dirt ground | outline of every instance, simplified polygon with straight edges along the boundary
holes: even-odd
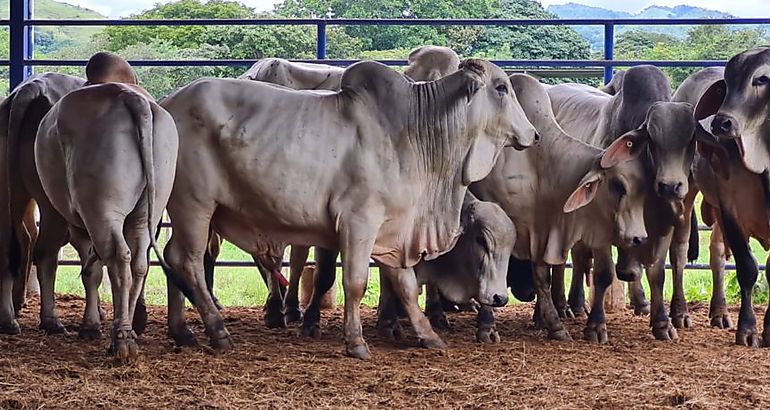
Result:
[[[369,361],[354,360],[343,356],[341,309],[323,314],[323,335],[317,340],[298,339],[295,328],[268,331],[262,324],[260,308],[228,309],[224,315],[237,347],[234,352],[217,356],[204,347],[177,349],[165,336],[165,308],[151,307],[148,331],[141,339],[141,359],[135,366],[117,366],[104,354],[107,341],[81,342],[75,334],[84,303],[78,298],[66,296],[58,299],[62,320],[71,332],[69,336],[44,336],[37,331],[36,301],[21,315],[22,335],[0,337],[0,408],[320,408],[649,408],[668,407],[703,408],[770,408],[770,349],[751,349],[733,346],[734,332],[708,328],[707,305],[691,305],[694,329],[680,332],[680,341],[665,343],[654,340],[647,326],[648,320],[625,312],[608,316],[611,344],[597,347],[581,341],[557,343],[545,340],[545,335],[530,323],[532,305],[518,305],[500,310],[497,324],[503,342],[492,346],[474,343],[474,317],[469,312],[450,316],[454,329],[443,335],[450,346],[445,352],[421,349],[412,335],[397,345],[376,335],[374,310],[364,309],[364,331],[374,357]],[[573,338],[580,339],[583,323],[575,319],[566,321]],[[199,320],[193,318],[192,325],[205,345]],[[189,310],[188,319],[198,316]]]

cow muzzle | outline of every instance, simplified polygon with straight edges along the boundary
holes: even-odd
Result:
[[[740,131],[738,122],[736,118],[729,114],[719,112],[715,115],[711,124],[711,130],[714,135],[720,138],[727,139],[734,139],[740,137]]]
[[[658,182],[655,186],[656,193],[660,198],[665,199],[670,199],[683,200],[687,192],[682,181],[677,182]]]

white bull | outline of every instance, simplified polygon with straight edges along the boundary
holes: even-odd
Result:
[[[409,268],[424,258],[433,258],[451,249],[459,233],[460,209],[468,184],[486,176],[504,145],[530,146],[537,133],[524,115],[502,70],[484,60],[469,60],[455,73],[436,82],[415,84],[380,63],[364,62],[351,66],[342,77],[342,91],[335,93],[290,90],[263,83],[221,79],[200,79],[168,97],[163,104],[175,118],[182,139],[177,178],[168,206],[174,230],[165,252],[168,262],[194,285],[199,309],[214,348],[226,350],[233,344],[203,282],[203,257],[209,225],[245,251],[250,251],[260,234],[286,242],[340,249],[343,257],[343,282],[345,290],[345,337],[348,355],[366,359],[370,354],[362,336],[359,307],[368,279],[369,255],[385,266]],[[417,288],[413,272],[393,278],[418,334],[426,346],[445,346],[417,307]],[[179,344],[195,340],[185,324],[181,295],[169,293],[169,332]]]

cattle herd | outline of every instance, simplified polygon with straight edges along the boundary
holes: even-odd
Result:
[[[98,291],[104,266],[109,273],[114,305],[109,354],[126,363],[138,356],[137,337],[145,328],[144,284],[152,247],[168,279],[168,334],[179,346],[197,343],[185,320],[185,298],[198,309],[212,348],[222,352],[234,347],[212,289],[214,261],[222,238],[251,254],[269,290],[264,319],[269,328],[300,320],[299,335],[313,337],[320,333],[320,299],[335,281],[337,253],[341,254],[344,297],[344,339],[347,355],[365,359],[371,355],[362,333],[360,306],[368,281],[370,257],[378,264],[382,281],[377,330],[396,339],[403,336],[398,317],[407,316],[424,348],[445,348],[435,329],[447,327],[445,305],[478,306],[477,341],[499,342],[493,310],[508,303],[509,288],[518,300],[537,300],[533,319],[554,340],[571,340],[562,318],[588,317],[582,338],[598,344],[608,341],[604,310],[604,294],[615,278],[630,282],[631,301],[637,313],[649,313],[651,331],[658,341],[678,338],[677,329],[691,327],[682,285],[685,262],[697,253],[696,194],[702,192],[701,218],[713,228],[710,247],[714,286],[709,315],[713,327],[732,327],[724,297],[724,260],[729,253],[735,257],[741,300],[735,343],[750,346],[770,346],[770,312],[765,315],[764,332],[758,333],[751,295],[759,270],[747,242],[751,237],[770,247],[770,48],[750,49],[730,59],[725,69],[709,67],[692,75],[673,93],[667,77],[655,66],[637,66],[620,73],[603,89],[577,84],[546,85],[525,74],[508,74],[481,58],[462,61],[448,47],[426,46],[415,49],[403,74],[376,62],[359,62],[346,69],[274,59],[260,60],[238,79],[201,78],[156,102],[138,83],[137,76],[125,60],[111,53],[98,53],[89,60],[85,79],[54,73],[40,74],[21,84],[0,104],[3,148],[0,231],[0,334],[20,333],[16,318],[24,305],[26,278],[34,261],[41,286],[40,329],[50,334],[66,332],[56,313],[54,287],[59,249],[71,242],[81,259],[87,306],[78,333],[85,340],[100,339],[103,316]],[[313,297],[303,313],[298,306],[298,281],[312,245],[317,263]],[[172,234],[162,253],[154,240],[164,209],[171,219]],[[663,299],[666,254],[672,263],[674,290],[668,313]],[[285,248],[291,244],[291,275],[288,284],[280,273]],[[568,297],[565,293],[564,266],[571,251],[574,269]],[[595,293],[588,307],[582,285],[587,274],[592,278]],[[640,280],[646,270],[652,301],[646,301]],[[418,295],[425,284],[427,312],[420,311]]]

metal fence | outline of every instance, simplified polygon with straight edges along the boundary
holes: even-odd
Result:
[[[492,60],[502,67],[522,67],[531,69],[556,68],[594,68],[602,70],[605,83],[610,81],[615,67],[626,67],[644,64],[650,64],[662,67],[694,67],[723,66],[727,61],[717,60],[675,61],[669,60],[614,60],[615,30],[616,26],[751,25],[770,24],[770,18],[708,19],[423,19],[415,18],[393,19],[273,19],[139,19],[132,20],[90,19],[86,20],[68,19],[33,19],[32,0],[11,0],[9,20],[0,20],[0,26],[10,26],[10,60],[0,60],[0,66],[9,66],[11,90],[32,74],[34,66],[85,66],[88,60],[56,60],[34,59],[33,27],[50,26],[82,27],[89,26],[181,26],[204,25],[267,26],[287,25],[316,27],[316,60],[295,60],[296,61],[346,66],[358,60],[341,60],[327,59],[327,26],[551,26],[602,26],[604,30],[603,60],[530,60],[520,59]],[[135,66],[249,66],[257,60],[224,60],[133,60],[128,62]],[[217,261],[218,266],[243,267],[252,266],[251,262],[235,261]],[[406,60],[380,60],[387,65],[406,66]],[[707,264],[689,264],[687,269],[709,269]],[[60,265],[80,265],[79,261],[63,260]],[[707,226],[700,230],[710,230]]]

